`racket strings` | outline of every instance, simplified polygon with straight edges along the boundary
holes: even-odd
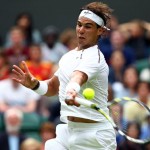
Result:
[[[117,97],[116,101],[109,102],[108,106],[110,111],[110,115],[114,122],[118,128],[117,131],[123,136],[127,139],[131,141],[136,143],[143,144],[150,143],[150,139],[149,138],[145,139],[140,139],[140,137],[133,134],[129,134],[128,127],[128,123],[132,121],[136,121],[137,122],[141,125],[143,124],[145,119],[148,114],[150,114],[150,109],[144,104],[138,100],[132,99],[133,98],[119,99]],[[135,132],[134,130],[133,128],[133,132]]]

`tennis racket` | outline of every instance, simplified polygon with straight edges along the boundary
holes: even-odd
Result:
[[[109,115],[102,110],[104,109],[102,109],[96,104],[91,101],[81,98],[77,97],[76,96],[75,101],[78,102],[80,104],[93,109],[97,111],[103,115],[112,125],[115,130],[122,136],[126,138],[128,140],[135,143],[141,144],[145,144],[150,143],[150,139],[138,139],[131,137],[127,135],[125,130],[121,129],[118,124],[117,119],[111,119],[114,117],[110,117],[111,115],[111,114]],[[136,103],[137,107],[141,107],[146,111],[147,111],[148,114],[150,114],[150,110],[145,104],[141,102],[136,99],[131,98],[127,97],[124,97],[120,98],[116,98],[110,102],[109,101],[108,106],[110,110],[111,113],[112,110],[111,109],[117,104],[124,101],[125,102],[132,102]],[[116,111],[113,115],[117,116],[118,113],[120,113]],[[137,109],[135,108],[134,108],[132,109]]]

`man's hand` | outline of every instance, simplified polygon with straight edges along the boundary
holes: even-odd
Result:
[[[19,83],[23,85],[28,88],[32,89],[37,85],[39,81],[31,74],[25,62],[23,61],[22,60],[22,64],[24,68],[24,71],[19,67],[15,65],[13,65],[13,70],[12,70],[15,75],[16,76],[12,79]]]
[[[73,89],[69,89],[71,90],[68,90],[66,94],[67,96],[66,95],[66,100],[65,101],[67,105],[74,105],[78,107],[81,105],[79,104],[75,101],[75,97],[77,96],[77,92]]]

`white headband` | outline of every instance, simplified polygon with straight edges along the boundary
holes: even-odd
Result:
[[[85,17],[90,19],[96,23],[100,26],[101,26],[106,29],[109,30],[111,30],[105,26],[104,25],[104,20],[100,17],[91,11],[89,10],[82,10],[79,16],[79,19],[81,17]]]

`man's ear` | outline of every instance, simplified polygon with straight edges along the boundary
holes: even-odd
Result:
[[[98,36],[99,36],[103,35],[106,31],[104,28],[100,27],[98,29],[98,34],[97,32]]]

